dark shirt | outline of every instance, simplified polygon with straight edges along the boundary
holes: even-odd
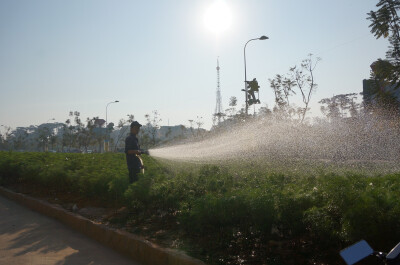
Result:
[[[254,91],[258,91],[259,86],[257,81],[251,81],[249,84],[250,90]]]
[[[134,154],[128,154],[128,151],[131,150],[140,150],[140,146],[137,138],[136,135],[131,133],[125,140],[125,151],[128,168],[134,168],[139,169],[141,168],[141,164],[139,158]]]

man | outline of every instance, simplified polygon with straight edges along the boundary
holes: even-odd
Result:
[[[251,88],[248,90],[249,96],[248,94],[249,104],[251,105],[255,103],[260,103],[260,101],[256,99],[254,92],[258,92],[260,85],[259,87],[258,82],[255,77],[253,80],[254,81],[246,81],[248,84],[248,88]]]
[[[141,155],[140,146],[137,137],[138,134],[142,125],[140,124],[136,121],[135,121],[131,123],[130,128],[130,135],[126,138],[125,143],[125,149],[127,164],[129,172],[129,182],[132,183],[138,180],[138,176],[137,175],[143,167],[142,162],[139,156]]]

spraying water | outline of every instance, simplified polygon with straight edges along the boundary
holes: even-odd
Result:
[[[292,121],[285,121],[266,118],[255,119],[242,125],[228,126],[218,132],[214,132],[202,139],[190,140],[180,144],[151,150],[152,156],[170,160],[197,162],[224,161],[239,159],[244,160],[260,159],[264,161],[277,161],[283,165],[288,165],[293,160],[328,162],[359,163],[382,164],[386,172],[399,171],[400,151],[400,126],[398,120],[381,118],[370,116],[365,116],[360,118],[351,118],[328,122],[323,120],[307,125]]]

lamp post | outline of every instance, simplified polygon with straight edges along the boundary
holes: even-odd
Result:
[[[245,93],[246,111],[246,115],[248,115],[248,97],[247,82],[246,84],[247,78],[246,60],[246,47],[249,42],[255,40],[264,40],[269,39],[268,37],[263,35],[264,36],[262,36],[258,38],[251,39],[248,41],[246,43],[244,47],[244,58],[245,76]]]
[[[108,118],[107,114],[108,116],[108,107],[110,104],[117,103],[120,101],[116,100],[112,102],[109,102],[106,107],[106,135],[104,143],[104,151],[107,152],[109,151],[109,145],[107,137],[107,132]]]

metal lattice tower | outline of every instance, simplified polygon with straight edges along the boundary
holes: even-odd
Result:
[[[222,118],[224,115],[222,107],[221,97],[220,82],[220,71],[219,60],[217,57],[217,68],[216,66],[217,74],[217,80],[216,99],[216,103],[214,116],[213,120],[213,124],[216,125],[216,124],[217,119],[219,124],[220,123]]]

